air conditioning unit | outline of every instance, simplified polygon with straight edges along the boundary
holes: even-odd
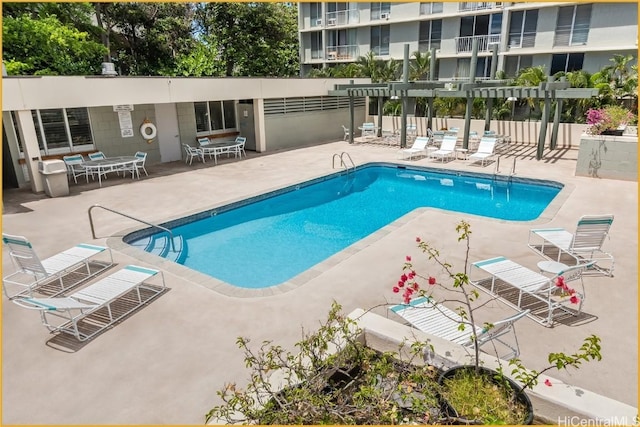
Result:
[[[321,19],[317,19],[316,22],[316,24],[314,25],[318,26],[322,26],[323,20]]]
[[[102,65],[102,75],[109,76],[115,76],[118,74],[115,70],[115,66],[113,63],[107,62],[103,62]]]
[[[381,13],[380,15],[380,19],[389,19],[390,17],[390,13]]]
[[[336,18],[328,18],[327,21],[327,26],[335,26],[336,24]]]

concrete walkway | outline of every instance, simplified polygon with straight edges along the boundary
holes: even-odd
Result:
[[[345,313],[399,299],[390,289],[397,280],[406,254],[415,252],[415,237],[419,236],[440,248],[454,266],[460,265],[462,253],[455,240],[455,224],[466,218],[473,229],[471,261],[503,254],[533,269],[540,258],[526,246],[529,227],[544,225],[573,229],[580,214],[614,213],[615,219],[606,249],[616,257],[615,278],[595,276],[585,278],[586,295],[583,323],[545,328],[527,318],[517,324],[523,362],[531,369],[543,369],[549,352],[573,352],[592,333],[602,337],[603,362],[585,364],[580,370],[549,374],[575,386],[576,394],[582,388],[637,406],[637,234],[637,183],[574,176],[578,150],[565,149],[545,153],[544,160],[535,161],[535,146],[515,146],[502,160],[502,172],[508,171],[515,156],[517,176],[555,180],[565,184],[563,191],[539,219],[529,222],[510,222],[433,209],[411,213],[347,250],[330,265],[310,275],[305,281],[269,296],[221,293],[201,284],[197,279],[166,269],[168,292],[106,332],[82,345],[50,335],[39,321],[38,314],[2,300],[3,349],[2,424],[203,424],[205,413],[219,401],[215,393],[230,381],[244,384],[249,375],[235,343],[237,336],[249,337],[256,346],[266,339],[290,348],[301,338],[301,329],[313,329],[326,315],[333,299],[342,304]],[[7,191],[4,195],[3,232],[27,236],[43,259],[80,242],[105,244],[138,224],[105,211],[95,212],[97,240],[92,240],[87,211],[95,203],[153,222],[159,222],[334,172],[331,161],[333,153],[348,152],[356,164],[383,161],[493,173],[494,164],[483,167],[458,160],[443,164],[425,159],[398,162],[397,149],[376,145],[338,142],[268,155],[249,155],[248,159],[185,166],[181,163],[147,166],[150,176],[135,182],[111,176],[101,189],[94,183],[72,186],[70,197],[52,198],[23,191]],[[492,300],[480,313],[482,321],[496,320],[513,311]],[[126,250],[113,250],[117,266],[143,262]],[[3,250],[3,272],[13,269]],[[374,311],[387,315],[381,307]]]

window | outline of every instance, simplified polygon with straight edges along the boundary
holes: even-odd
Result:
[[[499,35],[501,31],[502,21],[502,13],[495,13],[497,14],[469,16],[462,16],[460,23],[460,36],[463,37],[481,35],[492,35],[494,34]]]
[[[443,13],[443,3],[441,2],[423,2],[425,3],[420,3],[420,14],[423,15],[439,13]]]
[[[583,45],[587,43],[592,5],[588,4],[585,5],[579,5],[560,7],[559,9],[554,44],[554,46],[562,46]]]
[[[73,150],[87,149],[93,146],[92,132],[87,108],[69,108],[67,109],[54,109],[32,110],[31,112],[34,123],[39,148],[46,155],[50,154],[67,153]],[[23,151],[23,147],[17,124],[17,118],[14,112],[12,112],[12,118],[18,141],[19,150]]]
[[[532,55],[522,55],[520,56],[507,56],[505,59],[505,72],[507,76],[511,77],[515,77],[521,69],[528,68],[532,66]]]
[[[310,33],[311,43],[311,59],[323,59],[322,50],[322,32],[320,31]]]
[[[320,26],[322,25],[322,4],[318,2],[311,2],[313,3],[309,3],[310,11],[310,23],[311,27]]]
[[[390,15],[390,10],[391,4],[384,2],[371,2],[371,20],[387,19]]]
[[[552,58],[550,75],[553,75],[558,72],[563,71],[565,72],[581,70],[583,66],[584,57],[584,53],[571,53],[567,54],[554,54]]]
[[[215,131],[229,130],[236,128],[235,109],[235,103],[231,100],[223,101],[195,102],[194,107],[196,119],[196,133],[209,133]]]
[[[475,77],[480,79],[485,78],[489,78],[491,70],[491,57],[478,57],[477,61]],[[469,78],[470,74],[470,58],[461,58],[457,60],[457,64],[456,77],[459,79],[465,79]]]
[[[428,51],[432,48],[440,49],[441,45],[442,20],[438,19],[439,20],[425,21],[420,21],[419,38],[419,51],[424,52]]]
[[[538,10],[527,10],[523,11],[516,11],[511,14],[509,30],[509,39],[508,43],[510,48],[518,48],[535,47],[535,42],[538,14]]]
[[[389,41],[390,25],[386,25],[382,26],[371,26],[371,44],[370,49],[374,54],[378,56],[385,55],[389,55]]]

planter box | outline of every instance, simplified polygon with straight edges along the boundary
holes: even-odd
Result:
[[[636,181],[638,168],[637,151],[638,137],[620,136],[590,135],[583,134],[581,137],[575,175],[578,176],[588,176],[596,178],[604,178]]]

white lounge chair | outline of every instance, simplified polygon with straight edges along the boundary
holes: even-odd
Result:
[[[29,241],[25,237],[3,234],[3,244],[8,248],[10,257],[15,269],[13,273],[3,277],[3,293],[10,299],[23,295],[31,295],[35,292],[44,293],[50,296],[58,295],[95,276],[113,264],[112,254],[110,248],[86,244],[80,244],[48,258],[40,260]],[[108,254],[108,260],[99,259],[98,254]]]
[[[443,138],[439,149],[429,152],[429,157],[436,159],[441,159],[444,163],[444,159],[448,159],[455,156],[455,150],[457,142],[457,137],[449,135],[445,135]]]
[[[164,276],[160,271],[133,265],[129,265],[100,280],[66,297],[42,298],[17,298],[12,301],[22,307],[40,311],[42,323],[51,331],[72,334],[80,341],[85,341],[103,330],[130,313],[147,303],[165,290]],[[159,273],[163,281],[161,285],[150,285],[144,283],[149,279]],[[52,317],[62,319],[56,323]],[[98,310],[102,310],[100,314],[93,316]]]
[[[560,271],[554,277],[549,277],[529,269],[504,257],[497,257],[472,263],[473,266],[490,274],[490,278],[470,281],[473,285],[493,296],[498,298],[506,304],[520,311],[530,307],[532,311],[528,315],[534,320],[548,327],[553,326],[554,312],[559,309],[572,315],[578,315],[581,311],[585,296],[584,285],[582,279],[582,274],[593,265],[593,262],[569,267]],[[578,298],[577,304],[572,302],[565,290],[557,285],[558,277],[562,277],[565,283],[580,279],[581,291],[576,291],[574,296]],[[504,293],[504,289],[517,292],[517,297],[515,302]],[[530,298],[523,302],[523,296],[532,297],[536,303],[543,302],[538,307],[525,305],[531,304]],[[534,311],[543,313],[544,315],[532,315]],[[502,283],[496,284],[497,278]]]
[[[344,141],[348,141],[350,136],[350,129],[346,127],[343,125],[341,125],[343,129],[344,134],[343,137]]]
[[[414,155],[426,155],[426,147],[429,142],[429,137],[417,137],[414,141],[411,147],[403,149],[399,151],[399,157],[403,159],[408,159],[406,158],[412,159]]]
[[[497,141],[495,138],[486,137],[482,137],[479,144],[476,152],[468,156],[468,159],[474,162],[480,160],[483,167],[485,165],[485,161],[494,156],[495,156],[495,148]]]
[[[466,321],[457,313],[427,297],[413,299],[409,305],[403,304],[391,307],[392,311],[400,316],[416,328],[424,332],[467,347],[473,347],[473,330],[470,324],[465,324],[463,330],[459,327]],[[527,315],[529,311],[525,310],[507,318],[493,323],[491,327],[484,327],[474,326],[480,347],[493,339],[509,349],[509,353],[497,355],[501,358],[507,360],[514,357],[518,357],[520,351],[514,326],[516,321]],[[513,332],[513,342],[508,342],[500,338],[509,333]]]
[[[599,262],[604,261],[608,262],[611,266],[604,266],[597,263],[593,266],[595,270],[612,277],[614,266],[614,259],[613,255],[602,250],[602,246],[607,237],[614,218],[613,214],[587,215],[580,217],[574,234],[563,228],[530,229],[528,246],[536,252],[548,259],[554,259],[560,263],[563,254],[567,254],[578,263],[593,261]]]

